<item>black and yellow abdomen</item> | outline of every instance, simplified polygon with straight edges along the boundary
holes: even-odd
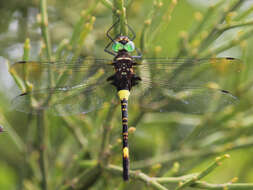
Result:
[[[128,98],[130,94],[130,91],[126,90],[121,90],[117,92],[121,102],[122,120],[122,140],[123,144],[122,149],[123,163],[123,178],[124,180],[128,180],[129,178],[129,154],[128,137]]]

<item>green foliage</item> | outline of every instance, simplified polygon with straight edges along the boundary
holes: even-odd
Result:
[[[243,0],[221,0],[212,6],[200,7],[187,1],[165,0],[140,0],[136,1],[108,0],[82,1],[78,0],[26,1],[11,0],[9,4],[0,2],[1,17],[0,55],[11,63],[17,60],[65,59],[71,56],[85,56],[103,58],[111,58],[103,50],[108,41],[105,34],[108,28],[119,19],[120,23],[112,34],[131,34],[126,24],[127,23],[137,32],[135,43],[147,57],[202,57],[227,56],[240,58],[244,64],[243,71],[227,79],[227,83],[233,83],[233,91],[241,100],[237,103],[217,112],[197,115],[175,112],[158,112],[146,109],[139,104],[130,106],[129,120],[130,124],[130,153],[131,167],[129,183],[123,182],[121,164],[121,114],[117,100],[107,101],[105,108],[83,115],[74,115],[58,117],[44,111],[39,115],[31,115],[9,110],[10,104],[10,97],[17,94],[13,87],[9,90],[2,90],[0,94],[0,125],[4,126],[7,133],[0,134],[0,189],[46,190],[65,189],[154,189],[253,189],[252,163],[253,127],[252,107],[253,85],[252,73],[253,29],[252,5]],[[10,72],[15,85],[23,92],[33,87],[27,77],[23,82],[15,72]],[[53,83],[54,71],[48,71],[48,83]],[[16,58],[15,52],[22,52],[23,57]],[[22,42],[25,47],[12,50]],[[16,23],[15,33],[10,27]],[[67,76],[63,73],[61,80],[65,80]],[[224,160],[230,153],[230,160]]]

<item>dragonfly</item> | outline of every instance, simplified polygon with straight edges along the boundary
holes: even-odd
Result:
[[[164,112],[176,111],[194,114],[200,114],[208,111],[220,111],[225,107],[238,101],[238,99],[230,90],[233,86],[226,80],[230,75],[234,75],[241,71],[242,64],[239,59],[227,57],[217,58],[151,58],[143,56],[139,50],[135,47],[134,40],[136,36],[132,28],[128,26],[130,32],[132,37],[120,34],[115,37],[111,36],[110,32],[116,25],[116,23],[109,28],[106,34],[110,42],[103,51],[113,56],[113,59],[101,59],[89,57],[69,58],[61,60],[29,61],[21,61],[17,62],[11,66],[10,72],[16,76],[16,80],[21,79],[26,90],[12,100],[12,105],[16,110],[28,113],[37,114],[42,110],[46,110],[51,113],[58,115],[83,114],[102,108],[105,104],[117,96],[120,101],[122,117],[122,146],[123,178],[125,181],[129,180],[129,167],[128,122],[128,107],[131,105],[139,105],[142,109],[146,109],[151,111]],[[215,102],[214,107],[210,110],[210,102]]]

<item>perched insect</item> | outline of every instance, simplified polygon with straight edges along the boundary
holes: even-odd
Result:
[[[154,58],[143,58],[140,52],[136,49],[133,41],[135,37],[133,30],[128,26],[133,37],[124,36],[120,35],[113,39],[109,34],[115,24],[107,31],[107,36],[111,41],[106,47],[104,51],[114,56],[113,61],[104,59],[83,58],[52,61],[20,61],[11,66],[10,72],[14,73],[23,80],[27,90],[18,96],[13,101],[13,106],[16,110],[35,114],[44,109],[58,115],[64,115],[82,113],[86,113],[102,107],[105,102],[109,102],[117,93],[121,103],[122,118],[123,154],[123,176],[124,180],[129,180],[129,159],[128,136],[128,100],[131,92],[130,102],[135,103],[144,108],[154,111],[178,111],[188,113],[202,113],[208,111],[210,102],[215,102],[216,106],[212,106],[212,111],[218,111],[228,105],[237,101],[236,97],[230,93],[231,85],[227,89],[223,89],[221,79],[240,72],[242,64],[240,60],[232,58],[218,58],[186,59]],[[138,55],[136,56],[131,55],[135,50]],[[112,46],[112,52],[108,49]]]

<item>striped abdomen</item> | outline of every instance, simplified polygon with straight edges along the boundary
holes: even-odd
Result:
[[[129,156],[128,139],[128,98],[130,94],[130,91],[126,90],[120,90],[118,93],[121,103],[122,119],[122,140],[123,144],[122,149],[123,163],[123,178],[126,182],[129,178]]]

